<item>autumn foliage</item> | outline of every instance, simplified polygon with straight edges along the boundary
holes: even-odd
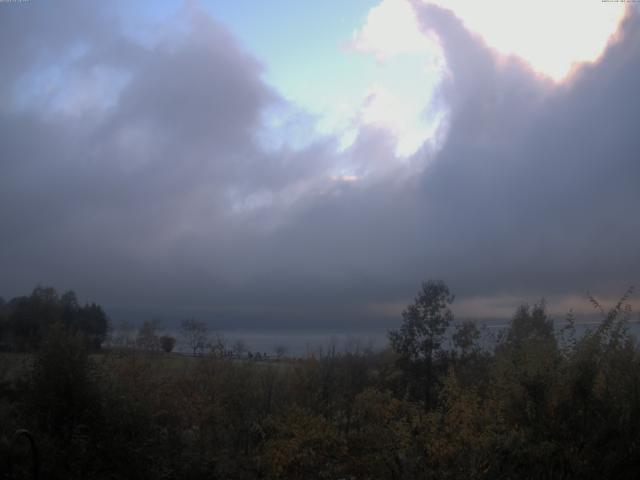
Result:
[[[42,340],[37,355],[20,367],[25,374],[19,375],[5,362],[0,370],[0,452],[7,457],[11,435],[18,427],[32,430],[41,450],[42,468],[48,478],[323,479],[390,479],[635,478],[640,468],[640,350],[629,330],[631,315],[626,296],[610,310],[601,309],[602,323],[579,335],[571,315],[561,328],[550,319],[543,303],[518,308],[507,328],[489,346],[475,326],[455,321],[449,307],[453,299],[444,283],[427,282],[405,314],[399,329],[391,332],[391,348],[378,353],[362,349],[322,354],[303,359],[252,362],[211,355],[190,358],[130,349],[90,355],[81,333],[55,326]]]

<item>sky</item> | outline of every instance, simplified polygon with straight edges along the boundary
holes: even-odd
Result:
[[[520,303],[545,299],[554,314],[586,309],[585,292],[612,302],[639,279],[640,255],[640,138],[637,127],[640,109],[640,14],[634,3],[575,0],[550,1],[366,0],[311,2],[280,0],[109,2],[31,0],[0,4],[0,295],[6,299],[29,292],[37,284],[76,290],[81,300],[99,302],[115,320],[128,316],[141,321],[155,315],[172,322],[192,315],[220,329],[351,331],[396,327],[423,280],[443,279],[457,296],[453,307],[460,318],[508,318]]]

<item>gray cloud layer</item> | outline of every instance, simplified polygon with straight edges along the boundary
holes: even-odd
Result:
[[[220,24],[193,6],[184,8],[174,26],[164,26],[153,43],[130,37],[115,11],[89,9],[84,1],[0,6],[0,225],[0,291],[5,297],[25,292],[38,282],[79,290],[80,295],[108,305],[148,306],[173,312],[195,312],[224,326],[365,326],[393,324],[387,307],[408,300],[423,278],[442,277],[463,297],[513,295],[530,297],[568,295],[592,290],[614,295],[639,279],[640,138],[637,134],[640,75],[640,19],[631,13],[620,36],[599,63],[581,69],[567,84],[555,87],[514,58],[503,63],[448,12],[432,7],[419,7],[422,27],[435,30],[443,43],[450,72],[439,94],[449,109],[446,139],[438,153],[426,147],[407,162],[396,161],[393,142],[386,132],[363,128],[352,148],[338,154],[335,138],[319,138],[298,149],[284,144],[264,145],[269,112],[283,111],[301,126],[313,120],[294,110],[262,79],[262,67]],[[356,183],[330,178],[345,165],[363,177]]]

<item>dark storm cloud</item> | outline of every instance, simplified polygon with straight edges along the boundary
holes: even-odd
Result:
[[[266,109],[282,107],[283,102],[261,79],[262,67],[256,59],[245,53],[219,24],[194,6],[185,7],[177,20],[185,25],[148,47],[125,36],[113,12],[78,11],[69,1],[46,11],[51,27],[38,30],[44,12],[14,9],[0,20],[11,23],[15,42],[2,44],[12,74],[4,76],[4,107],[0,113],[2,169],[0,215],[3,221],[1,263],[3,267],[2,289],[10,295],[26,290],[37,281],[76,288],[107,303],[216,305],[232,295],[247,298],[240,284],[257,241],[255,237],[261,221],[257,215],[232,215],[233,207],[252,195],[273,195],[325,170],[333,161],[334,141],[320,140],[298,152],[285,148],[266,152],[257,140]],[[104,92],[74,109],[74,90],[67,85],[70,80],[79,90],[97,88],[91,73],[99,69],[127,78],[115,105],[101,105]],[[61,69],[52,86],[28,86],[53,68]],[[75,24],[98,26],[79,30],[69,36]],[[16,42],[20,55],[10,55]]]
[[[629,17],[618,42],[610,47],[601,62],[583,68],[566,84],[556,88],[535,76],[515,60],[499,64],[447,12],[427,7],[421,14],[425,28],[434,28],[444,42],[448,64],[452,71],[450,82],[444,86],[443,94],[454,107],[447,141],[431,168],[424,173],[425,202],[436,206],[429,221],[441,226],[438,235],[444,248],[442,257],[451,259],[464,251],[464,261],[454,266],[452,272],[465,281],[464,290],[484,289],[486,294],[498,291],[536,291],[541,294],[591,290],[620,292],[629,284],[638,282],[640,220],[635,211],[640,203],[640,165],[638,158],[640,139],[636,134],[640,101],[634,91],[639,80],[640,32],[637,14]]]
[[[634,211],[640,203],[637,121],[640,100],[635,91],[640,83],[640,28],[636,15],[629,18],[620,39],[598,64],[583,68],[567,85],[553,86],[515,59],[501,61],[449,13],[434,7],[419,9],[423,28],[436,31],[445,49],[450,74],[439,94],[448,108],[446,140],[436,153],[427,147],[405,162],[396,158],[390,133],[363,127],[353,147],[338,153],[335,138],[318,138],[297,149],[277,142],[267,147],[262,137],[281,133],[267,127],[269,114],[283,111],[304,124],[313,120],[297,113],[262,80],[262,66],[220,25],[197,7],[186,6],[175,21],[183,28],[166,28],[157,40],[146,43],[127,35],[115,10],[90,11],[84,2],[56,2],[53,8],[31,2],[28,8],[0,8],[0,34],[3,64],[0,76],[0,245],[0,292],[6,296],[22,293],[38,282],[79,290],[80,296],[143,313],[164,311],[176,316],[191,312],[226,326],[367,326],[388,324],[389,308],[410,298],[422,279],[441,276],[464,296],[524,295],[571,295],[589,289],[615,293],[638,279],[640,222]],[[361,177],[355,182],[339,178],[345,167]]]

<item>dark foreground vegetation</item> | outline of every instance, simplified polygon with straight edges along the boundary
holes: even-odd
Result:
[[[480,333],[473,323],[455,323],[449,307],[452,299],[445,284],[428,281],[403,315],[401,326],[389,335],[391,348],[381,353],[359,350],[321,355],[299,361],[247,362],[214,353],[193,358],[129,348],[92,353],[97,347],[92,329],[76,314],[76,321],[56,321],[40,332],[32,354],[4,353],[0,358],[0,469],[13,462],[12,478],[26,473],[32,462],[26,436],[12,441],[15,431],[27,428],[38,447],[41,478],[152,479],[277,479],[394,479],[637,478],[640,468],[640,350],[626,328],[632,315],[625,296],[611,311],[602,311],[602,323],[577,339],[571,315],[562,331],[555,329],[542,304],[520,307],[491,349],[481,348]]]

